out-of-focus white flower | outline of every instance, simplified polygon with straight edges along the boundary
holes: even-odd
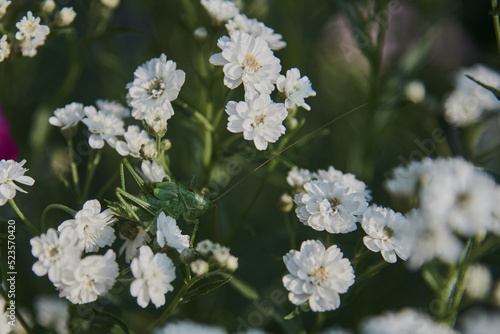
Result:
[[[225,0],[201,0],[201,3],[208,13],[213,20],[218,24],[225,22],[234,17],[240,12],[238,8],[233,1]]]
[[[226,105],[226,113],[229,115],[227,128],[230,132],[235,133],[243,132],[243,136],[245,140],[252,140],[258,150],[263,150],[267,149],[269,143],[273,143],[277,141],[281,135],[285,133],[285,128],[282,124],[288,113],[282,103],[274,103],[268,94],[251,94],[247,93],[244,101],[239,102],[231,101]]]
[[[317,312],[323,312],[337,309],[340,305],[340,298],[339,294],[346,293],[348,289],[354,282],[355,275],[349,260],[343,257],[342,253],[338,247],[334,245],[325,250],[324,245],[319,241],[309,240],[302,243],[300,251],[292,250],[283,257],[284,262],[289,272],[283,279],[284,286],[290,292],[288,297],[291,302],[296,305],[300,305],[308,301],[312,311]]]
[[[38,323],[48,329],[52,329],[58,334],[69,334],[70,332],[68,326],[69,315],[68,310],[68,306],[66,301],[55,296],[38,296],[34,302],[34,311]]]
[[[125,261],[128,263],[137,256],[139,248],[149,242],[151,239],[147,232],[139,230],[136,235],[134,239],[130,239],[120,234],[121,239],[125,240],[124,244],[121,247],[119,251],[120,256],[125,251]]]
[[[66,230],[58,235],[55,229],[50,228],[46,233],[39,236],[33,237],[30,241],[32,248],[32,255],[39,260],[33,264],[32,269],[37,276],[43,276],[48,274],[49,280],[54,283],[57,283],[61,281],[62,273],[66,266],[80,260],[81,251],[77,246],[77,238],[73,231]]]
[[[411,235],[412,231],[409,226],[409,223],[401,213],[397,213],[388,208],[371,206],[364,212],[361,224],[363,229],[368,234],[363,239],[365,246],[373,252],[380,252],[385,261],[391,263],[395,263],[398,257],[403,260],[407,260],[410,252],[411,245],[408,241],[412,239]]]
[[[215,244],[212,253],[213,258],[217,261],[219,265],[223,266],[230,257],[231,256],[229,247],[223,246],[219,244]]]
[[[5,15],[7,8],[11,3],[11,1],[9,0],[0,0],[0,19]]]
[[[166,325],[162,328],[155,330],[154,334],[174,334],[172,333],[179,334],[227,334],[227,332],[220,328],[201,324],[197,324],[192,322],[187,321],[178,322],[172,323]]]
[[[130,287],[131,296],[137,297],[137,304],[143,308],[147,307],[150,301],[154,304],[157,308],[165,304],[165,294],[174,289],[170,283],[175,279],[175,267],[172,261],[163,253],[154,254],[149,246],[142,246],[139,250],[139,257],[132,260],[131,266],[131,270],[135,278]]]
[[[51,116],[48,121],[51,125],[59,127],[63,130],[75,126],[82,120],[85,115],[84,106],[80,103],[73,102],[73,103],[68,104],[62,108],[57,108],[54,112],[54,116]]]
[[[21,41],[21,48],[23,56],[33,57],[37,54],[36,48],[44,44],[46,37],[50,32],[50,28],[46,25],[40,25],[40,17],[34,17],[31,11],[28,11],[26,15],[20,21],[15,24],[19,31],[15,35],[16,39]]]
[[[183,235],[182,232],[177,225],[176,220],[170,216],[166,216],[164,212],[161,212],[157,219],[157,232],[156,234],[157,238],[157,242],[160,247],[164,247],[166,245],[172,248],[175,248],[180,254],[184,249],[189,248],[190,235]]]
[[[17,182],[25,185],[32,186],[36,181],[31,177],[24,175],[28,170],[22,166],[26,163],[26,159],[19,162],[19,163],[13,160],[6,160],[2,159],[0,162],[0,206],[4,206],[9,199],[13,199],[16,195],[16,190],[25,193],[27,192],[13,182]]]
[[[97,109],[107,114],[112,114],[121,118],[125,118],[130,116],[130,109],[115,101],[106,100],[100,99],[99,98],[96,102]]]
[[[476,263],[476,264],[471,265],[468,279],[466,284],[465,291],[466,295],[471,298],[476,299],[481,299],[486,298],[491,288],[492,284],[492,276],[490,270],[484,265]]]
[[[174,111],[170,102],[176,99],[185,80],[185,72],[176,68],[176,63],[170,60],[167,61],[166,55],[162,54],[159,58],[154,58],[139,66],[134,73],[134,81],[127,84],[128,92],[128,102],[132,108],[132,116],[140,121],[145,118],[148,111],[153,111],[157,108],[161,108],[164,113],[164,118],[168,119],[173,115]]]
[[[82,121],[83,123],[87,125],[88,129],[91,134],[89,138],[89,145],[94,149],[101,149],[104,145],[105,140],[111,147],[115,148],[117,140],[116,136],[124,135],[124,123],[121,118],[112,114],[108,114],[98,110],[93,106],[88,106],[84,108],[86,116]]]
[[[141,170],[148,182],[161,182],[165,179],[163,178],[167,177],[169,181],[170,179],[161,165],[159,165],[156,161],[152,161],[144,160],[141,165]]]
[[[305,192],[297,194],[294,199],[295,202],[298,206],[296,213],[299,219],[304,225],[309,226],[318,231],[326,230],[330,233],[347,233],[356,230],[356,223],[361,215],[364,213],[368,206],[366,199],[362,193],[354,192],[350,193],[349,188],[340,182],[326,182],[318,180],[313,180],[304,185]]]
[[[436,323],[427,315],[416,311],[412,309],[405,309],[396,313],[392,312],[388,312],[380,316],[369,318],[362,323],[361,330],[361,334],[400,334],[404,333],[421,334],[459,334],[445,325]]]
[[[354,334],[352,331],[338,327],[334,327],[325,330],[319,333],[322,334]]]
[[[307,76],[301,77],[299,69],[293,68],[286,71],[286,76],[280,75],[277,79],[276,85],[278,90],[279,91],[285,94],[286,98],[285,102],[285,106],[288,110],[296,106],[301,107],[307,110],[311,109],[309,105],[305,103],[305,98],[312,96],[316,96],[316,92],[312,88],[310,80]]]
[[[371,200],[372,198],[369,190],[364,182],[357,179],[355,175],[350,173],[345,173],[345,175],[342,171],[335,169],[332,165],[326,170],[320,169],[312,174],[312,179],[315,179],[327,182],[340,182],[349,188],[348,193],[362,193],[367,200]]]
[[[73,8],[74,7],[64,7],[55,15],[55,20],[58,25],[62,27],[70,25],[74,20],[76,17],[76,13]]]
[[[101,206],[98,200],[93,199],[86,202],[81,210],[77,212],[74,219],[67,220],[60,225],[57,229],[62,233],[66,230],[74,231],[78,240],[78,246],[80,250],[85,250],[85,252],[94,252],[105,246],[111,246],[115,239],[114,229],[113,229],[112,225],[116,220],[109,208],[101,212]]]
[[[40,5],[40,9],[44,12],[48,14],[52,13],[55,9],[56,8],[56,4],[54,0],[44,0]]]
[[[256,37],[260,37],[264,39],[272,50],[280,50],[286,46],[286,42],[282,41],[282,34],[274,33],[273,29],[268,27],[263,23],[255,19],[249,19],[246,15],[242,14],[238,14],[228,21],[226,27],[230,35],[236,30],[240,30],[245,32],[251,34]]]
[[[288,184],[293,188],[299,190],[303,190],[303,187],[305,183],[309,182],[312,178],[312,174],[309,170],[296,167],[294,167],[288,172],[286,180]]]
[[[145,130],[141,130],[138,126],[134,125],[130,125],[124,135],[125,141],[118,140],[115,146],[116,150],[120,155],[125,156],[129,155],[136,158],[140,158],[140,151],[142,146],[150,142],[153,143],[153,141]]]
[[[215,249],[216,246],[215,245],[211,240],[205,239],[197,244],[196,248],[195,248],[198,253],[200,253],[200,255],[207,257],[212,254],[212,253]]]
[[[6,304],[4,299],[0,297],[0,334],[7,334],[11,333],[12,329],[13,329],[11,325],[9,325],[8,320],[8,314],[6,311]]]
[[[0,39],[0,62],[1,62],[7,58],[10,54],[10,45],[7,41],[7,35],[3,35]]]
[[[410,82],[405,86],[405,95],[408,100],[414,103],[419,103],[423,101],[424,101],[426,92],[425,90],[425,86],[423,82],[419,80],[415,80]]]
[[[454,91],[449,95],[445,102],[445,120],[449,123],[455,126],[462,127],[470,125],[479,121],[484,112],[489,110],[500,109],[500,101],[488,90],[466,77],[467,74],[485,84],[498,88],[500,87],[500,74],[493,70],[481,64],[477,64],[471,67],[461,69],[456,75],[455,81],[456,87]]]
[[[209,263],[206,261],[201,259],[197,259],[190,264],[190,267],[193,273],[197,275],[202,275],[208,272],[209,270]]]
[[[500,280],[498,280],[495,285],[492,292],[492,302],[493,302],[495,306],[500,307]]]
[[[224,267],[231,272],[234,272],[238,267],[238,258],[232,255],[226,260],[226,261],[223,266]]]
[[[464,317],[459,320],[459,328],[462,334],[491,334],[498,333],[500,326],[500,313],[476,309],[466,313]]]
[[[110,249],[103,255],[94,255],[88,256],[76,263],[73,268],[69,268],[63,272],[62,281],[58,287],[60,290],[60,296],[65,297],[74,304],[83,304],[95,301],[98,297],[107,293],[114,285],[119,273],[118,265],[115,261],[117,255]]]
[[[274,90],[276,81],[281,70],[280,60],[273,53],[265,39],[251,35],[242,31],[236,30],[229,37],[225,36],[221,37],[218,41],[218,45],[222,52],[212,55],[209,60],[213,64],[219,66],[223,66],[224,75],[224,83],[229,89],[234,89],[243,83],[246,91],[256,90],[260,93],[270,94]]]
[[[101,2],[102,4],[110,9],[114,9],[120,4],[120,0],[101,0]]]
[[[160,107],[156,107],[148,110],[145,115],[144,119],[150,130],[152,132],[157,136],[162,137],[164,136],[168,128],[167,123],[168,119],[173,115],[173,109],[171,110],[167,108]]]

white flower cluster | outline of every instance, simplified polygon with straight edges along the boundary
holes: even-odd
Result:
[[[210,266],[216,266],[231,272],[235,271],[238,267],[238,258],[230,254],[230,249],[207,239],[198,243],[195,249],[197,253],[202,257],[190,263],[191,271],[197,275],[201,275],[209,271]]]
[[[311,107],[305,103],[304,98],[316,95],[308,78],[300,76],[300,72],[296,67],[287,71],[286,76],[280,75],[281,68],[280,59],[274,55],[273,50],[278,50],[286,46],[285,42],[281,40],[282,36],[255,19],[250,19],[239,12],[236,6],[230,1],[201,0],[203,4],[211,16],[218,22],[228,21],[226,25],[229,36],[223,36],[218,41],[218,46],[222,51],[211,56],[209,61],[216,66],[223,66],[224,78],[224,84],[232,90],[243,84],[245,92],[245,100],[240,102],[230,101],[225,108],[228,115],[228,131],[235,133],[243,133],[244,140],[252,140],[258,150],[266,150],[269,143],[275,143],[286,130],[283,124],[290,110],[300,106],[309,111]],[[284,95],[285,103],[277,103],[273,101],[270,95],[276,88]],[[228,6],[236,10],[235,13],[223,6]]]
[[[460,236],[467,238],[488,232],[499,233],[500,219],[498,204],[500,189],[493,179],[488,174],[461,158],[440,158],[435,160],[425,159],[421,162],[412,162],[408,166],[396,168],[393,173],[393,177],[386,182],[386,187],[392,195],[408,198],[417,197],[418,207],[409,214],[408,218],[414,228],[414,241],[412,254],[409,259],[409,263],[412,268],[418,268],[424,263],[434,258],[450,263],[456,263],[464,248]]]
[[[37,48],[45,43],[46,38],[50,31],[49,26],[40,24],[41,19],[38,17],[34,17],[31,11],[28,11],[27,13],[16,25],[19,31],[16,33],[15,38],[21,42],[21,48],[23,56],[34,57],[37,53]]]
[[[6,204],[8,200],[12,199],[16,196],[16,191],[26,193],[26,191],[13,182],[15,182],[30,186],[34,184],[35,180],[31,177],[23,175],[29,170],[23,167],[27,160],[23,160],[19,162],[19,163],[13,160],[8,160],[2,159],[0,162],[0,207]]]
[[[467,126],[478,122],[486,111],[495,110],[500,109],[500,101],[495,97],[493,93],[465,76],[469,75],[485,84],[496,88],[500,88],[500,74],[493,70],[481,64],[478,64],[471,67],[462,69],[456,74],[455,83],[455,90],[449,95],[444,104],[445,110],[445,120],[452,125],[459,127]]]

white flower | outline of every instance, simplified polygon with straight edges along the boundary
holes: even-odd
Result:
[[[21,47],[23,55],[31,57],[35,56],[37,52],[36,48],[44,44],[46,37],[50,32],[50,30],[48,26],[40,24],[40,17],[34,17],[31,11],[28,11],[26,15],[20,21],[15,24],[19,31],[15,35],[16,39],[21,41]]]
[[[150,132],[153,132],[156,136],[163,137],[167,130],[167,120],[171,117],[173,113],[173,109],[171,110],[167,108],[161,107],[155,107],[146,111],[144,119],[150,130]]]
[[[169,216],[166,216],[164,212],[161,212],[157,219],[157,233],[156,233],[158,245],[163,248],[166,245],[172,248],[175,248],[180,254],[184,249],[189,248],[189,243],[190,237],[187,235],[182,235],[182,231],[178,227],[175,219]]]
[[[278,90],[286,95],[285,106],[288,109],[292,108],[295,106],[301,107],[307,110],[311,109],[309,105],[305,103],[304,99],[311,96],[316,96],[316,92],[312,89],[310,81],[308,76],[300,77],[300,71],[296,67],[286,71],[286,76],[280,75],[277,80],[276,85]]]
[[[55,296],[38,296],[34,302],[34,310],[37,322],[46,328],[54,330],[56,334],[69,334],[68,321],[69,320],[68,305],[66,301]]]
[[[227,128],[230,132],[235,133],[243,132],[243,136],[245,140],[253,140],[255,145],[258,150],[265,150],[269,143],[273,143],[277,141],[281,135],[285,133],[285,128],[282,123],[288,114],[282,103],[274,103],[268,94],[257,94],[253,96],[250,94],[246,94],[245,101],[238,102],[230,101],[226,106],[226,113],[229,115]]]
[[[197,244],[196,249],[196,251],[202,255],[203,256],[207,257],[215,250],[216,246],[211,240],[205,239]]]
[[[47,274],[49,278],[53,283],[57,283],[61,281],[62,273],[66,265],[79,261],[81,254],[81,250],[76,246],[77,238],[73,231],[68,230],[61,232],[59,236],[55,229],[50,228],[46,233],[39,236],[33,237],[30,241],[32,248],[32,255],[39,260],[33,264],[32,269],[37,276],[43,276]]]
[[[216,262],[217,261],[220,266],[224,266],[225,264],[231,256],[230,252],[230,248],[221,245],[217,243],[218,244],[215,244],[213,249],[212,252],[213,260],[214,258]]]
[[[340,299],[339,294],[346,293],[348,289],[354,282],[354,271],[348,259],[343,257],[342,253],[338,247],[334,245],[325,250],[324,245],[319,241],[309,240],[302,243],[300,251],[292,250],[283,257],[284,262],[287,268],[290,273],[283,277],[283,282],[286,289],[290,292],[288,297],[291,302],[296,305],[300,305],[308,301],[312,311],[317,312],[323,312],[337,309],[340,305]]]
[[[405,95],[408,100],[414,103],[419,103],[423,101],[424,101],[426,92],[425,90],[425,86],[423,82],[419,80],[415,80],[410,82],[405,86]]]
[[[40,5],[40,9],[44,12],[48,14],[52,13],[55,9],[56,8],[56,4],[54,0],[44,0]]]
[[[238,267],[238,258],[232,255],[231,254],[224,264],[224,267],[231,272],[235,271]]]
[[[368,201],[372,199],[371,195],[369,190],[366,185],[363,181],[357,180],[355,175],[350,173],[345,174],[341,171],[335,169],[332,165],[326,170],[321,169],[316,172],[312,174],[312,178],[328,182],[340,182],[349,188],[348,193],[362,193]]]
[[[101,2],[102,4],[110,9],[114,9],[115,8],[120,4],[120,0],[101,0]]]
[[[227,332],[223,329],[206,325],[198,324],[192,322],[186,321],[171,323],[166,325],[162,328],[155,331],[154,334],[227,334]]]
[[[353,334],[353,332],[349,330],[337,327],[333,327],[322,331],[320,334]]]
[[[469,274],[465,289],[465,292],[468,297],[475,299],[482,299],[487,297],[490,290],[492,286],[492,275],[490,271],[487,266],[481,264],[475,263],[469,269]]]
[[[151,239],[147,232],[139,230],[135,238],[134,239],[130,239],[120,234],[120,238],[125,241],[121,247],[119,251],[119,256],[125,251],[125,261],[128,263],[137,256],[139,248],[149,242]]]
[[[481,82],[496,88],[500,88],[500,74],[481,64],[478,64],[472,67],[461,69],[456,75],[456,88],[449,96],[445,102],[445,120],[449,123],[455,126],[461,127],[470,125],[479,121],[483,113],[488,110],[500,109],[500,101],[488,90],[466,77],[466,74],[470,75]]]
[[[145,119],[147,111],[152,111],[156,108],[161,108],[165,114],[166,119],[170,119],[174,112],[170,102],[176,99],[185,80],[185,72],[179,69],[176,70],[176,63],[170,60],[167,61],[166,55],[162,54],[159,58],[154,58],[139,66],[134,73],[134,81],[127,84],[128,92],[128,100],[129,104],[132,108],[132,116],[139,120]]]
[[[147,160],[152,160],[156,158],[158,154],[158,152],[156,148],[156,144],[151,143],[153,142],[149,142],[145,144],[144,144],[141,149],[141,157],[142,157]]]
[[[10,54],[10,45],[7,41],[7,35],[3,35],[0,39],[0,62],[1,62],[7,58]]]
[[[101,149],[104,145],[105,140],[111,147],[115,148],[117,140],[116,136],[124,135],[124,122],[120,117],[100,111],[98,112],[94,106],[88,106],[84,108],[86,116],[82,121],[83,123],[87,125],[88,129],[91,134],[89,138],[89,145],[94,149]]]
[[[305,192],[297,194],[294,199],[295,203],[300,206],[295,210],[299,220],[305,225],[309,226],[318,231],[326,230],[330,233],[347,233],[356,230],[357,226],[358,216],[362,215],[368,206],[368,204],[363,194],[355,192],[349,194],[349,188],[340,182],[326,182],[317,180],[313,180],[304,185]]]
[[[16,195],[16,191],[18,191],[26,193],[26,191],[19,187],[15,182],[30,186],[34,184],[35,180],[31,177],[23,175],[29,170],[23,167],[27,160],[23,160],[19,162],[19,163],[13,160],[6,160],[2,159],[0,162],[0,206],[4,206],[9,199],[13,199]]]
[[[126,141],[117,140],[116,146],[116,150],[120,155],[125,156],[129,155],[136,158],[140,158],[140,153],[142,146],[148,143],[153,141],[145,130],[141,130],[137,125],[131,125],[123,135]]]
[[[78,247],[86,252],[94,252],[105,246],[111,246],[115,239],[114,228],[111,226],[116,220],[109,208],[102,212],[100,202],[94,199],[86,201],[81,211],[76,212],[75,219],[67,220],[60,225],[58,229],[61,233],[67,229],[75,232],[78,239]]]
[[[230,35],[236,30],[240,30],[253,35],[253,36],[258,37],[265,39],[269,46],[273,50],[280,50],[286,46],[286,42],[282,41],[282,34],[274,33],[273,29],[268,27],[263,23],[255,19],[249,19],[246,15],[242,14],[238,14],[228,21],[229,22],[225,25]]]
[[[58,25],[62,27],[70,25],[74,20],[76,16],[76,12],[74,11],[73,7],[63,7],[56,15],[55,19]]]
[[[410,230],[409,223],[401,213],[397,213],[388,208],[371,206],[364,212],[361,224],[363,229],[368,235],[363,238],[364,245],[373,252],[380,252],[385,261],[394,264],[397,260],[397,256],[404,260],[407,260],[410,252],[410,243],[408,242],[411,238],[412,231]]]
[[[6,311],[6,304],[4,299],[0,297],[0,334],[7,334],[11,333],[13,328],[8,322],[8,314]]]
[[[97,99],[96,104],[98,110],[108,114],[112,114],[121,118],[125,118],[130,116],[130,109],[115,101],[105,100],[101,99]]]
[[[497,333],[500,326],[500,314],[497,312],[486,311],[477,309],[467,312],[465,316],[460,319],[460,328],[462,334],[493,334]]]
[[[213,20],[218,24],[225,22],[232,18],[239,13],[239,9],[234,2],[227,0],[201,0],[201,3],[208,13]]]
[[[85,115],[84,106],[80,103],[73,102],[73,103],[68,104],[62,108],[59,108],[54,111],[54,116],[49,117],[49,123],[54,126],[61,127],[62,130],[75,126],[82,120]]]
[[[142,246],[139,250],[139,257],[132,260],[131,266],[131,270],[135,278],[130,287],[131,296],[137,297],[137,301],[138,305],[144,308],[149,304],[150,300],[157,308],[165,304],[165,294],[174,289],[170,283],[175,279],[175,268],[173,262],[168,258],[166,254],[162,253],[153,254],[152,250],[147,246]]]
[[[275,89],[274,85],[278,77],[281,70],[280,60],[274,55],[265,39],[259,37],[255,37],[242,31],[236,30],[229,37],[225,36],[221,37],[218,41],[218,45],[222,52],[212,55],[209,60],[213,65],[223,66],[224,75],[224,83],[229,89],[234,89],[243,83],[246,91],[255,90],[261,93],[269,94]]]
[[[287,182],[292,188],[297,189],[303,189],[304,184],[308,182],[312,179],[312,174],[309,170],[296,167],[293,167],[288,173],[286,178]]]
[[[209,263],[204,260],[200,259],[198,259],[190,263],[190,267],[193,273],[197,275],[202,275],[208,272],[209,270]]]
[[[9,0],[0,0],[0,19],[5,15],[7,8],[11,3],[11,1]]]
[[[423,177],[432,165],[432,160],[429,159],[425,159],[421,162],[417,161],[412,161],[406,166],[397,166],[392,172],[392,177],[385,182],[385,187],[391,194],[403,196],[409,196],[415,194],[416,191],[420,182],[425,181]]]
[[[141,170],[143,173],[148,182],[162,182],[165,177],[167,177],[169,181],[170,179],[161,165],[160,165],[155,161],[153,161],[143,160],[141,166]]]
[[[427,315],[416,311],[412,309],[405,309],[397,313],[389,312],[377,317],[370,318],[362,323],[361,330],[361,334],[400,334],[404,333],[419,334],[459,334],[445,325],[436,323]]]
[[[61,297],[65,297],[74,304],[83,304],[92,302],[109,291],[114,285],[119,273],[118,265],[115,261],[116,255],[110,248],[104,255],[94,255],[88,256],[81,260],[71,268],[63,272],[62,283],[59,287]]]

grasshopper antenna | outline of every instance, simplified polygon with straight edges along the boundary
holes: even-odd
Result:
[[[326,127],[355,111],[364,107],[368,104],[366,103],[363,104],[348,111],[330,121],[308,134],[294,142],[277,153],[265,161],[251,172],[241,179],[227,190],[221,195],[217,197],[214,201],[215,202],[224,196],[253,174],[272,160],[290,148],[311,136],[312,135],[320,131]]]

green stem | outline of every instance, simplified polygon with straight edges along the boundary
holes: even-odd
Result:
[[[41,218],[41,225],[42,231],[46,231],[46,217],[49,211],[56,209],[58,209],[66,212],[72,216],[74,217],[76,214],[78,212],[64,205],[58,204],[51,204],[46,207],[42,213]]]
[[[97,150],[96,154],[94,150],[92,150],[91,157],[89,160],[87,167],[87,172],[85,185],[84,189],[83,194],[79,203],[81,205],[83,205],[83,201],[87,198],[91,183],[98,165],[99,165],[100,160],[102,155],[102,150]]]
[[[324,312],[319,312],[316,314],[316,318],[313,329],[312,328],[311,334],[316,334],[321,329],[322,325],[326,319],[325,314]]]
[[[287,212],[286,212],[282,215],[284,215],[284,220],[285,226],[289,234],[290,240],[290,249],[295,249],[296,241],[296,226],[292,227],[289,217],[289,213]]]
[[[204,145],[203,160],[203,164],[205,168],[207,176],[207,181],[210,176],[210,168],[212,163],[213,145],[213,132],[206,128],[204,130]],[[213,113],[213,104],[208,101],[206,111],[206,118],[209,123],[212,121]]]
[[[492,13],[493,21],[495,32],[497,44],[497,46],[500,54],[500,25],[498,13],[498,7],[497,0],[491,0],[493,10]]]
[[[13,199],[9,199],[8,201],[14,210],[18,215],[24,222],[30,231],[33,235],[37,235],[41,234],[39,232],[30,222],[24,215],[16,204]]]
[[[72,173],[73,184],[76,196],[77,196],[77,201],[80,202],[81,200],[80,183],[78,171],[76,162],[74,158],[74,147],[72,138],[68,138],[67,140],[68,144],[68,151]]]

